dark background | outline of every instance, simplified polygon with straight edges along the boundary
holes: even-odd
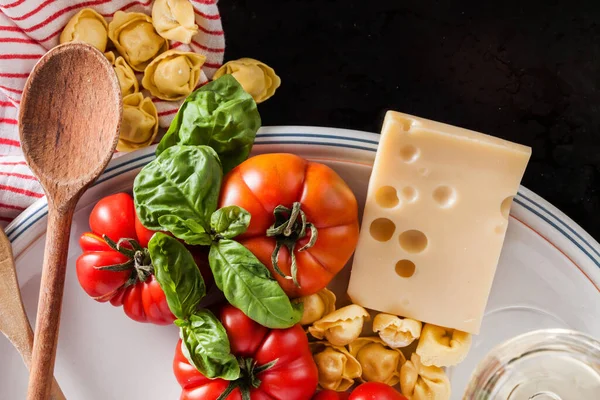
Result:
[[[600,2],[552,1],[458,1],[308,0],[296,1],[274,0],[220,0],[219,4],[226,36],[226,60],[247,57],[257,58],[273,67],[283,80],[274,98],[259,106],[264,125],[312,125],[338,127],[379,132],[385,111],[391,109],[468,128],[531,146],[533,154],[522,183],[558,207],[596,238],[600,240],[600,113]]]

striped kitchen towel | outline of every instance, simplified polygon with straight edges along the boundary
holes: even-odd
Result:
[[[60,33],[71,17],[83,8],[92,8],[102,15],[109,21],[117,10],[150,13],[153,0],[0,0],[0,225],[4,226],[32,203],[43,196],[43,191],[24,161],[20,147],[17,122],[18,110],[24,84],[34,65],[45,52],[58,44]],[[207,82],[223,62],[225,43],[220,16],[216,0],[190,0],[194,7],[195,17],[199,30],[189,45],[171,41],[171,47],[186,51],[193,51],[203,54],[207,57],[199,84]],[[161,127],[168,127],[181,102],[170,102],[153,98],[157,108]],[[144,91],[145,96],[149,96],[148,92]],[[138,74],[140,81],[142,74]]]

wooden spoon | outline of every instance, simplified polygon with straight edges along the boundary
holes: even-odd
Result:
[[[115,72],[105,56],[92,46],[82,43],[68,43],[54,48],[41,58],[34,68],[26,83],[21,102],[19,117],[21,146],[29,166],[40,182],[47,196],[49,211],[46,240],[28,393],[28,400],[44,400],[48,398],[55,360],[72,217],[77,201],[90,184],[100,175],[111,158],[117,144],[122,112],[121,92]]]
[[[34,335],[32,330],[23,305],[19,288],[11,246],[10,242],[2,229],[0,229],[0,330],[9,340],[21,355],[22,358],[28,369],[30,368]],[[50,397],[54,400],[65,400],[65,396],[54,379]]]

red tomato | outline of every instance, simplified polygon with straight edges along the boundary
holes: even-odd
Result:
[[[100,302],[110,301],[114,306],[123,306],[125,313],[133,320],[163,325],[171,324],[175,318],[170,311],[163,291],[154,277],[150,258],[146,246],[152,232],[143,227],[137,218],[132,197],[124,192],[102,198],[92,210],[89,220],[92,232],[84,233],[80,238],[80,245],[84,253],[77,259],[76,268],[79,282],[88,295]],[[128,239],[136,242],[136,249],[126,240],[119,251],[102,238],[104,234],[115,243],[122,239]],[[111,266],[115,267],[120,266],[117,270],[104,269]],[[139,239],[137,232],[143,233],[142,240]]]
[[[135,228],[136,236],[138,239],[138,243],[143,247],[147,248],[149,242],[155,232],[144,227],[140,221],[136,212],[135,217]]]
[[[119,193],[102,198],[96,205],[89,216],[89,222],[91,230],[101,235],[106,235],[115,242],[122,238],[126,238],[137,239],[135,228],[135,224],[136,214],[133,199],[128,193]]]
[[[192,246],[186,245],[186,247],[191,253],[199,269],[204,280],[207,291],[214,285],[214,276],[211,269],[208,261],[208,257],[210,248],[209,246]]]
[[[230,385],[238,385],[225,399],[230,400],[242,400],[240,386],[249,388],[250,400],[309,400],[314,393],[318,382],[318,372],[310,351],[306,335],[299,325],[286,329],[278,329],[270,330],[254,322],[233,306],[227,305],[221,311],[220,318],[227,332],[230,341],[232,353],[239,357],[254,360],[256,368],[277,360],[271,368],[260,372],[252,379],[252,372],[242,369],[242,375],[238,381],[231,382],[221,379],[209,379],[205,377],[188,362],[181,349],[181,339],[177,344],[173,366],[175,375],[182,388],[181,400],[216,400]]]
[[[312,399],[313,400],[348,400],[349,398],[349,393],[343,392],[338,392],[331,390],[323,390],[316,394]]]
[[[251,213],[250,225],[247,231],[236,239],[253,252],[258,259],[269,268],[287,294],[292,297],[306,296],[321,290],[345,265],[353,253],[357,243],[359,230],[357,202],[353,193],[343,180],[330,168],[322,164],[310,162],[292,154],[265,154],[250,158],[231,171],[224,179],[221,191],[220,206],[237,205]],[[301,212],[294,218],[292,230],[267,230],[288,224],[294,207]],[[277,264],[282,274],[278,273],[270,259],[278,248]],[[297,265],[296,282],[291,278],[293,257]],[[275,209],[281,205],[288,209]],[[311,227],[315,229],[317,236],[312,232]],[[306,219],[303,224],[303,215]]]
[[[169,310],[165,295],[153,274],[153,269],[147,248],[148,243],[154,232],[144,227],[137,217],[132,197],[124,192],[102,198],[95,206],[90,215],[89,221],[92,232],[83,233],[79,241],[83,254],[77,259],[76,268],[79,282],[88,295],[100,302],[108,301],[115,306],[123,306],[125,313],[133,320],[163,325],[171,324],[175,318]],[[214,281],[208,262],[208,251],[198,247],[189,247],[205,280],[206,287],[210,288]],[[115,243],[125,238],[134,241],[139,247],[131,255],[133,248],[129,241],[123,241],[121,251],[117,250],[103,239],[103,234]],[[110,270],[105,268],[120,265],[119,270]]]
[[[349,400],[407,400],[407,398],[391,387],[383,383],[377,382],[369,382],[359,385],[350,395]]]

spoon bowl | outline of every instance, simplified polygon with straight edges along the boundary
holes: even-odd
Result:
[[[61,199],[74,198],[102,172],[114,153],[121,119],[121,96],[118,81],[112,67],[102,54],[92,46],[82,43],[67,43],[54,48],[38,61],[25,86],[19,116],[21,145],[29,166],[47,192],[51,189],[53,195],[61,194]],[[50,196],[48,200],[59,200]]]
[[[75,205],[85,190],[102,172],[111,158],[117,143],[122,113],[121,92],[115,72],[105,56],[92,46],[84,43],[67,43],[54,48],[41,58],[34,68],[26,83],[22,98],[19,119],[21,146],[27,163],[40,182],[48,199],[49,211],[47,232],[28,392],[28,400],[46,400],[49,395],[55,360],[71,224]]]

